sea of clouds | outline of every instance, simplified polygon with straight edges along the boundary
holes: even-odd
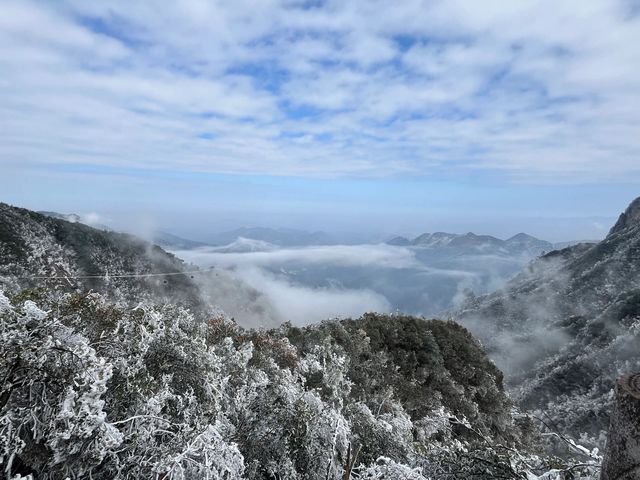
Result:
[[[485,293],[500,287],[524,265],[526,258],[471,254],[449,258],[442,253],[381,244],[315,246],[295,248],[279,248],[272,245],[256,245],[261,251],[232,251],[237,244],[224,247],[205,247],[196,249],[173,251],[177,256],[202,268],[213,268],[224,281],[236,284],[235,299],[228,298],[229,291],[219,285],[203,287],[213,292],[210,297],[239,322],[253,326],[272,326],[284,321],[290,321],[296,324],[306,324],[336,317],[356,317],[366,312],[403,313],[432,317],[458,305],[472,292]],[[239,295],[237,288],[240,284],[251,294]],[[247,304],[260,301],[261,307],[248,309]]]

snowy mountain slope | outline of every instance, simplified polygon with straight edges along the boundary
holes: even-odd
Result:
[[[53,294],[94,290],[122,304],[137,305],[142,302],[153,303],[172,303],[187,306],[193,311],[205,314],[222,308],[226,313],[246,325],[273,326],[283,321],[266,296],[227,272],[210,269],[199,270],[159,247],[132,235],[98,230],[77,222],[71,222],[0,203],[0,288],[14,293],[23,288],[38,289]]]
[[[167,277],[119,278],[118,274],[169,271],[186,273],[186,264],[159,248],[132,236],[101,231],[0,203],[0,372],[0,471],[12,478],[92,478],[96,479],[181,478],[336,480],[346,478],[439,480],[540,479],[561,479],[544,473],[562,468],[592,480],[599,458],[585,455],[560,459],[547,455],[532,420],[513,411],[502,384],[502,375],[468,331],[456,323],[396,315],[365,314],[362,318],[327,321],[300,329],[286,323],[272,330],[245,330],[220,312],[201,315],[209,304],[201,299],[203,285],[189,274]],[[261,305],[228,277],[219,281],[219,300],[235,296],[250,309]],[[97,272],[99,278],[72,278]]]
[[[55,218],[67,221],[71,223],[82,223],[97,229],[109,231],[111,230],[111,228],[103,224],[97,222],[95,218],[91,218],[95,215],[79,215],[74,213],[66,214],[56,212],[48,211],[38,211],[37,213],[53,218]]]
[[[596,444],[608,423],[613,382],[621,374],[640,369],[640,224],[637,213],[640,203],[636,199],[606,239],[596,244],[580,244],[547,254],[534,262],[500,291],[490,295],[469,300],[457,314],[457,320],[469,327],[488,349],[491,355],[508,374],[507,379],[517,393],[519,404],[528,409],[544,409],[559,426],[575,434],[586,432]]]
[[[455,234],[451,234],[443,232],[437,232],[432,234],[430,233],[426,233],[422,234],[411,241],[411,245],[418,246],[427,248],[440,247],[445,246],[450,244],[452,240],[453,240],[459,236]]]
[[[180,272],[190,270],[181,260],[159,248],[130,235],[94,229],[79,222],[70,222],[0,203],[0,281],[5,288],[43,288],[60,291],[89,290],[108,291],[112,297],[119,300],[133,302],[149,299],[156,301],[170,301],[187,304],[200,308],[204,305],[198,287],[190,275],[153,276],[136,278],[129,276],[166,272]],[[117,275],[129,275],[122,279]],[[90,276],[95,278],[73,278]]]

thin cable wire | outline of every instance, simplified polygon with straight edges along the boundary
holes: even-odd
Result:
[[[35,276],[13,277],[22,280],[55,280],[59,279],[63,280],[68,279],[99,279],[122,278],[131,278],[154,277],[169,276],[188,275],[208,273],[215,267],[210,267],[206,270],[201,270],[177,272],[151,273],[143,274],[111,274],[107,273],[103,274],[81,275],[48,276]]]

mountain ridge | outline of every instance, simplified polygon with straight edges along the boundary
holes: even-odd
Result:
[[[99,289],[114,292],[114,297],[121,301],[135,302],[145,298],[157,301],[170,301],[204,307],[198,287],[189,275],[174,275],[178,273],[196,269],[159,247],[129,234],[97,229],[80,222],[71,222],[63,218],[55,217],[0,203],[0,254],[3,260],[0,266],[0,282],[7,288],[36,288],[44,286],[56,291],[67,291]],[[147,276],[163,272],[175,274],[170,276],[161,277]]]
[[[184,261],[161,247],[131,234],[97,229],[79,222],[71,222],[0,202],[0,289],[15,293],[23,289],[48,292],[51,297],[80,292],[95,292],[103,294],[116,305],[134,307],[143,304],[171,303],[188,307],[199,316],[224,313],[245,325],[274,326],[287,320],[274,306],[268,296],[224,269],[211,268],[201,269]]]
[[[415,478],[450,479],[462,467],[473,478],[521,478],[537,456],[534,427],[511,409],[511,402],[504,391],[502,372],[486,357],[484,347],[461,324],[400,315],[366,314],[359,319],[330,320],[302,328],[286,323],[272,330],[243,330],[223,315],[202,316],[208,307],[184,262],[157,246],[125,233],[107,232],[0,203],[0,308],[3,343],[2,367],[12,375],[25,347],[33,349],[31,377],[42,383],[42,361],[47,365],[46,377],[53,379],[52,395],[41,396],[47,408],[36,408],[38,425],[50,425],[45,432],[34,437],[29,430],[20,445],[20,428],[11,428],[17,472],[23,474],[23,465],[40,472],[54,467],[67,476],[70,468],[57,455],[41,455],[46,436],[65,439],[66,423],[58,421],[77,406],[79,422],[88,398],[101,421],[98,427],[112,432],[101,450],[110,452],[109,462],[90,464],[97,478],[113,478],[122,461],[131,459],[118,442],[124,442],[128,449],[138,449],[137,430],[124,425],[133,419],[160,418],[162,429],[152,434],[152,444],[161,448],[172,445],[179,457],[185,445],[193,445],[208,420],[208,412],[230,407],[228,416],[208,430],[226,441],[252,465],[259,465],[261,459],[297,458],[301,445],[311,444],[309,454],[303,452],[295,467],[305,471],[309,460],[318,458],[316,444],[335,455],[335,432],[343,431],[342,451],[348,453],[346,437],[360,444],[367,463],[379,463],[382,454],[434,474]],[[1,403],[18,422],[30,422],[28,383],[10,379],[21,391]],[[595,248],[580,245],[546,255],[531,265],[531,275],[542,262],[577,261]],[[260,436],[267,417],[288,440],[271,451]],[[323,419],[330,411],[336,421],[311,431],[312,439],[297,421],[315,405],[313,419]],[[81,343],[91,355],[91,364],[102,369],[88,385],[75,382],[95,372],[73,358]],[[627,230],[613,236],[598,255],[605,257],[627,241]],[[66,378],[55,368],[62,353],[76,370]],[[527,384],[533,394],[547,400],[553,393],[543,386]],[[172,277],[128,278],[155,272],[183,273]],[[486,236],[461,235],[459,242],[487,242]],[[235,383],[244,379],[258,392],[255,397],[245,395],[244,385]],[[88,460],[74,451],[63,458],[74,463]],[[64,393],[87,387],[91,393],[64,398]],[[283,420],[269,415],[275,412],[299,412]],[[34,338],[54,338],[59,343],[27,341]],[[521,406],[535,410],[536,403],[527,403],[525,391]],[[192,440],[179,441],[178,436],[188,430]],[[403,478],[398,471],[377,478]],[[218,405],[217,399],[223,390],[229,398]],[[516,236],[515,243],[527,242],[527,236]],[[257,472],[251,479],[273,478]],[[187,309],[157,302],[182,303]],[[547,470],[546,462],[536,467],[541,473]],[[594,462],[579,464],[591,471]],[[163,385],[159,395],[154,388],[159,381]],[[112,365],[117,375],[109,384]],[[107,297],[91,291],[100,288]],[[323,471],[314,478],[327,478]],[[82,278],[95,273],[100,278]],[[224,293],[232,294],[236,284]]]
[[[45,216],[62,220],[67,221],[71,223],[81,223],[88,226],[101,230],[111,231],[112,229],[108,226],[94,221],[90,221],[86,216],[79,215],[75,213],[71,213],[67,214],[51,211],[37,211],[35,212]]]
[[[502,289],[489,295],[469,299],[454,315],[455,319],[469,328],[485,346],[494,360],[507,374],[507,379],[521,407],[530,410],[543,409],[562,430],[576,435],[587,434],[592,445],[602,446],[611,408],[613,381],[622,374],[640,369],[640,359],[636,353],[640,348],[640,221],[629,221],[635,216],[623,217],[604,240],[595,244],[579,244],[547,253],[534,261]],[[629,207],[640,205],[637,198]]]
[[[250,227],[241,227],[236,229],[211,235],[206,239],[212,244],[218,246],[223,246],[235,242],[238,238],[242,238],[261,241],[282,247],[299,246],[324,245],[330,245],[338,243],[333,237],[324,232],[320,231],[310,232],[303,230],[288,228]]]
[[[625,211],[619,217],[615,225],[610,229],[609,235],[614,234],[627,228],[634,225],[640,224],[640,197],[632,201]]]
[[[397,235],[384,243],[395,246],[409,246],[430,249],[440,248],[459,249],[471,249],[479,251],[492,251],[507,253],[527,253],[536,256],[554,249],[553,244],[525,233],[519,233],[505,240],[493,236],[469,232],[462,234],[458,234],[444,232],[424,233],[412,239]]]

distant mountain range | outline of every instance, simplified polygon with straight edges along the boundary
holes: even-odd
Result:
[[[554,249],[553,244],[524,233],[520,233],[506,240],[502,240],[489,235],[478,235],[470,232],[465,234],[455,234],[442,232],[425,233],[411,240],[402,236],[395,237],[385,243],[390,245],[401,246],[408,246],[431,249],[443,248],[467,251],[476,251],[480,253],[488,253],[492,252],[514,254],[524,253],[535,256]]]
[[[155,231],[148,240],[166,250],[188,250],[203,247],[219,246],[220,252],[239,253],[255,251],[267,251],[279,247],[298,247],[326,245],[370,243],[363,237],[344,235],[334,236],[321,231],[311,232],[297,229],[260,227],[242,227],[233,230],[217,233],[208,237],[206,242],[192,240],[164,231]],[[422,234],[413,239],[400,236],[394,237],[384,243],[394,246],[415,247],[425,249],[444,249],[451,253],[477,253],[488,254],[493,253],[509,255],[525,254],[531,256],[538,256],[549,251],[581,243],[597,243],[597,241],[572,241],[553,244],[522,232],[504,241],[489,235],[478,235],[471,232],[464,234],[457,234],[442,232]],[[97,229],[112,231],[109,226],[88,222],[82,216],[73,213],[65,214],[49,211],[39,211],[42,215],[75,223],[83,223]]]
[[[285,228],[247,227],[243,227],[234,230],[218,233],[207,238],[208,242],[213,245],[227,245],[232,243],[240,238],[256,240],[283,247],[322,245],[330,245],[339,243],[334,237],[322,231],[310,232],[301,230]]]
[[[261,240],[257,240],[249,238],[238,237],[235,241],[223,246],[215,247],[211,247],[208,251],[220,253],[240,253],[263,252],[276,250],[278,246],[272,244]]]
[[[165,249],[172,250],[186,250],[208,246],[206,243],[191,240],[166,232],[158,231],[153,233],[151,241],[155,244]]]

